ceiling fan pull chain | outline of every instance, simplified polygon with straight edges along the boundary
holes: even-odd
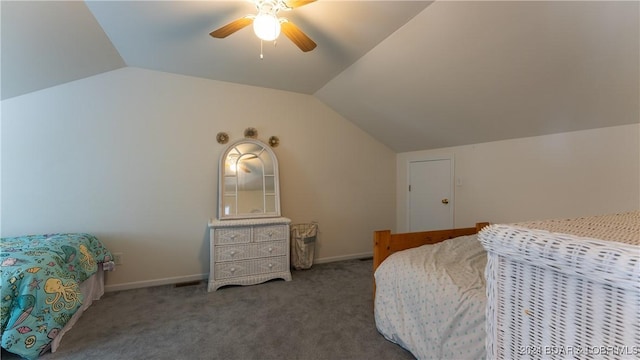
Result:
[[[263,55],[263,41],[261,38],[260,43],[260,59],[262,60],[264,58]]]

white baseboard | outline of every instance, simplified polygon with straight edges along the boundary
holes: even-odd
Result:
[[[142,288],[166,285],[178,284],[180,283],[198,281],[203,280],[207,280],[209,275],[208,273],[204,274],[199,274],[184,276],[165,278],[134,282],[124,283],[112,285],[105,285],[105,292],[110,292]]]
[[[158,286],[176,284],[196,281],[207,280],[210,274],[206,273],[207,274],[198,274],[149,280],[144,281],[132,282],[110,285],[105,285],[105,292],[111,292]],[[365,252],[367,253],[362,253],[339,256],[314,259],[314,263],[318,264],[349,260],[367,258],[374,256],[372,252]]]
[[[329,257],[314,259],[314,263],[318,264],[334,262],[339,261],[351,260],[356,259],[369,258],[373,256],[373,252],[364,252],[366,253],[362,253],[346,255],[341,256]]]

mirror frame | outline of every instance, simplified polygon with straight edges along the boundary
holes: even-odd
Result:
[[[272,218],[281,216],[280,205],[279,182],[279,175],[278,160],[275,154],[269,145],[257,139],[244,138],[229,144],[222,154],[219,161],[218,208],[218,220],[244,219],[259,218]],[[235,214],[225,215],[224,209],[225,189],[225,168],[226,160],[230,152],[245,143],[256,145],[262,147],[265,152],[272,158],[273,167],[274,183],[275,211],[271,212],[253,213],[237,213],[237,208]],[[249,152],[240,154],[240,158],[245,154],[253,154]],[[263,174],[263,188],[264,190],[264,172]],[[266,196],[263,191],[263,201]],[[236,198],[237,196],[237,188],[236,190]]]

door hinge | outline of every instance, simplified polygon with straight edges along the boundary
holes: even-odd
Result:
[[[411,185],[408,186],[408,190],[410,193],[411,189]]]

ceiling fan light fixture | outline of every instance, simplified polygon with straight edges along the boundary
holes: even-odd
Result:
[[[265,12],[260,12],[256,17],[253,22],[253,28],[255,33],[257,37],[265,41],[272,41],[277,39],[280,34],[281,28],[280,22],[276,15],[271,13]]]

